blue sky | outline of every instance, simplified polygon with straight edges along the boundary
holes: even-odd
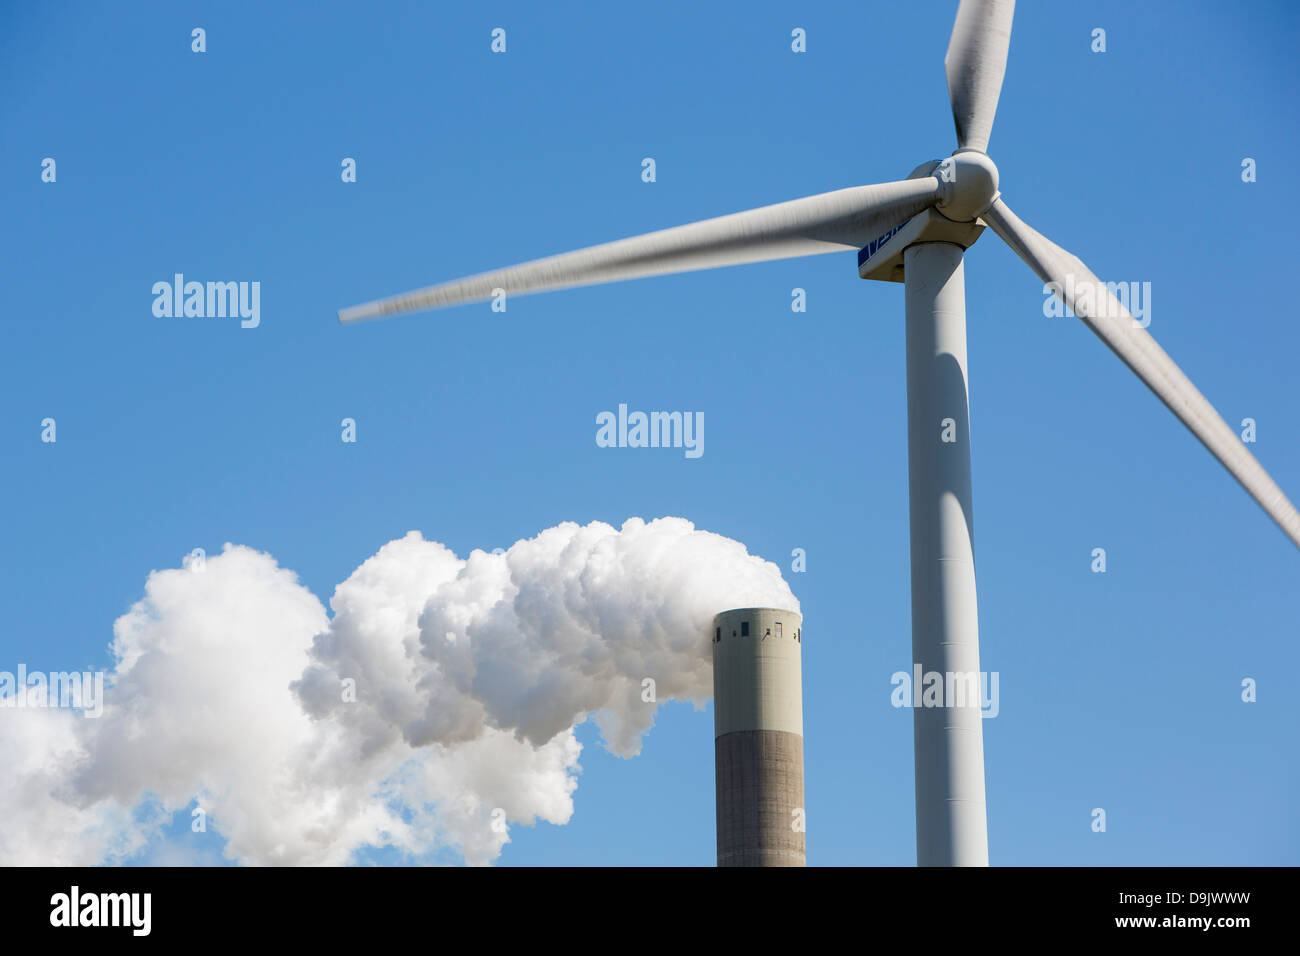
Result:
[[[570,5],[260,4],[9,5],[0,16],[5,308],[0,366],[4,437],[0,668],[107,666],[112,622],[142,595],[147,573],[231,541],[269,552],[322,599],[377,547],[413,528],[457,551],[505,546],[561,522],[681,515],[780,564],[803,606],[808,862],[902,865],[914,863],[911,714],[889,706],[890,676],[910,659],[903,286],[859,281],[851,252],[513,299],[503,315],[480,305],[344,328],[337,308],[501,265],[830,189],[896,179],[955,148],[942,64],[956,3],[911,3]],[[1300,555],[1175,418],[1077,320],[1044,318],[1042,283],[989,232],[966,255],[977,567],[983,668],[1000,672],[1000,715],[984,724],[992,864],[1294,864]],[[1152,282],[1151,332],[1231,424],[1257,420],[1256,455],[1293,499],[1300,495],[1299,405],[1292,382],[1300,332],[1280,291],[1294,270],[1297,7],[1281,2],[1022,3],[990,150],[1011,208],[1106,279]],[[514,828],[500,864],[712,864],[713,854],[712,716],[672,703],[632,761],[603,752],[589,723],[571,823]],[[594,416],[619,405],[704,412],[705,454],[596,447]],[[193,278],[261,282],[261,325],[153,316],[151,286],[179,271]],[[507,29],[508,53],[491,54],[489,31]],[[790,52],[792,28],[807,29],[808,53]],[[42,418],[57,419],[58,443],[40,442]],[[355,445],[338,439],[343,417],[359,423]],[[358,182],[340,182],[342,158],[357,159]],[[56,158],[57,183],[41,183],[41,158]],[[1091,808],[1107,809],[1107,833],[1091,832]],[[790,312],[793,287],[807,289],[807,313]],[[190,52],[194,26],[207,29],[207,53]],[[790,572],[791,549],[806,549],[807,573]],[[1244,677],[1258,681],[1258,702],[1239,700]],[[1092,28],[1107,30],[1107,52],[1090,52]],[[1242,158],[1257,160],[1258,182],[1241,182]],[[1107,573],[1091,573],[1094,547],[1107,549]],[[657,182],[641,182],[642,158],[656,159]]]

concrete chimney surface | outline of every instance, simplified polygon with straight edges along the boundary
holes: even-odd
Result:
[[[718,866],[804,866],[805,861],[802,700],[801,681],[802,618],[797,612],[768,608],[742,608],[722,612],[715,617],[713,635],[717,838]]]

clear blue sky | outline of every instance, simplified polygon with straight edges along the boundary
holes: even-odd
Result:
[[[681,515],[780,564],[803,606],[808,857],[811,864],[914,863],[911,713],[889,706],[890,676],[910,659],[903,302],[901,285],[860,282],[852,252],[513,299],[504,315],[481,305],[345,328],[334,319],[340,307],[529,258],[839,187],[893,180],[955,148],[942,65],[956,2],[567,5],[158,3],[8,5],[0,15],[4,311],[0,352],[4,563],[0,668],[107,666],[113,621],[142,595],[147,573],[232,540],[273,554],[322,599],[378,546],[413,528],[459,552],[505,546],[559,522]],[[1296,864],[1300,859],[1295,817],[1300,554],[1168,411],[1077,320],[1044,318],[1042,284],[989,232],[966,257],[981,664],[1000,673],[1001,713],[985,725],[990,858],[994,864]],[[1293,499],[1300,497],[1300,405],[1294,386],[1300,327],[1283,292],[1295,273],[1298,8],[1289,3],[1109,2],[1021,4],[991,149],[1011,208],[1107,279],[1152,282],[1152,333],[1231,423],[1257,419],[1256,454]],[[606,754],[588,723],[572,822],[513,830],[501,864],[713,863],[712,717],[679,703],[665,708],[637,759]],[[597,448],[594,416],[625,401],[631,408],[702,410],[707,423],[705,455]],[[173,275],[261,282],[261,326],[153,317],[151,287]],[[491,54],[489,31],[508,30],[508,53]],[[808,313],[791,313],[791,288],[807,289]],[[1242,678],[1258,680],[1258,703],[1240,702]],[[358,182],[340,182],[341,158],[357,159]],[[792,28],[807,29],[808,53],[790,52]],[[358,421],[356,445],[339,441],[342,418]],[[1090,572],[1092,548],[1107,549],[1108,573]],[[791,549],[807,549],[807,573],[790,573]],[[44,417],[57,419],[57,445],[39,441]],[[1089,829],[1092,807],[1108,810],[1106,834]],[[207,53],[189,51],[194,26],[207,29]],[[1258,183],[1240,181],[1242,158],[1258,161]],[[1107,30],[1107,53],[1089,51],[1092,28]],[[57,159],[57,183],[39,181],[45,156]],[[640,181],[645,156],[657,160],[657,183]]]

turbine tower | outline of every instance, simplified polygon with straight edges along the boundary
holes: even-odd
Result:
[[[913,661],[926,671],[978,677],[979,663],[971,491],[963,253],[987,227],[992,229],[1197,437],[1299,547],[1300,514],[1212,406],[1113,293],[1078,259],[1021,221],[1000,197],[998,170],[986,152],[1006,67],[1015,0],[961,0],[944,63],[959,148],[949,158],[920,165],[906,180],[833,191],[532,261],[343,310],[338,317],[347,322],[521,294],[790,257],[857,249],[860,277],[905,283]],[[982,737],[978,694],[973,701],[945,701],[945,707],[914,709],[917,850],[919,865],[985,865],[987,860]]]

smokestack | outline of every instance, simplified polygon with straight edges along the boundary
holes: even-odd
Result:
[[[797,612],[768,608],[741,608],[715,615],[713,637],[717,846],[718,866],[804,866],[806,862],[805,840],[801,670],[801,615]]]

